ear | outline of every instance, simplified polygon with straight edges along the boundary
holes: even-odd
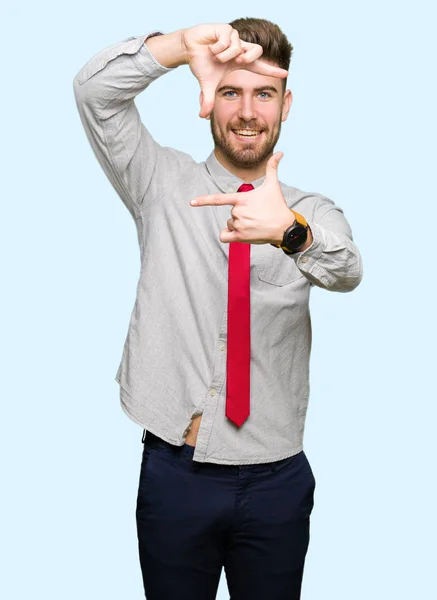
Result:
[[[281,121],[284,122],[287,118],[292,104],[293,98],[291,90],[286,90],[283,100],[283,108],[282,117]]]

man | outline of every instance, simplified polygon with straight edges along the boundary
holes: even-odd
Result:
[[[302,446],[308,400],[311,329],[308,298],[312,286],[340,292],[353,291],[363,278],[361,258],[342,210],[324,196],[306,193],[278,181],[277,169],[281,154],[273,152],[293,99],[286,82],[292,47],[277,25],[262,19],[239,19],[229,24],[207,24],[166,34],[132,37],[105,49],[85,64],[73,81],[79,113],[89,141],[105,173],[135,220],[141,255],[141,274],[118,375],[122,408],[145,432],[136,512],[141,566],[146,597],[150,600],[215,599],[223,566],[232,600],[299,600],[316,482]],[[215,147],[206,161],[199,164],[183,152],[157,144],[142,122],[133,99],[157,78],[186,63],[200,83],[200,116],[209,119]],[[170,119],[176,127],[178,115]]]

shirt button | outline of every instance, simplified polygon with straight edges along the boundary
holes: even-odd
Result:
[[[301,262],[306,263],[308,261],[308,257],[302,257],[301,260]]]
[[[226,345],[222,345],[220,348],[221,351],[224,351],[226,349]]]
[[[210,392],[209,392],[212,397],[214,397],[216,395],[216,391],[215,389],[211,389]]]

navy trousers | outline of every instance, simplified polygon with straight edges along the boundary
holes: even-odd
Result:
[[[304,565],[310,537],[310,517],[314,502],[315,478],[304,451],[285,459],[270,463],[243,465],[223,465],[211,463],[198,463],[193,461],[194,447],[187,444],[175,447],[149,432],[145,433],[136,511],[140,561],[146,599],[151,600],[215,600],[223,567],[231,600],[300,600]]]

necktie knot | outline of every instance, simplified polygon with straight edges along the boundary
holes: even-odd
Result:
[[[250,191],[254,189],[254,187],[252,184],[248,183],[244,183],[238,188],[237,192],[245,192]]]

